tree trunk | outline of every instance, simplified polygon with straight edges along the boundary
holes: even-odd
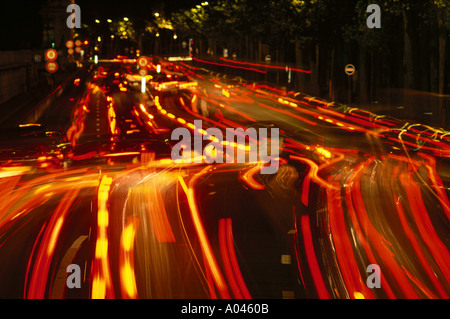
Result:
[[[301,69],[303,66],[303,58],[300,39],[297,36],[295,39],[295,55],[296,67]],[[296,73],[295,80],[296,78],[295,89],[299,91],[304,91],[304,84],[305,76],[301,73]]]
[[[360,44],[359,47],[359,60],[358,75],[359,99],[359,103],[363,105],[367,103],[367,49],[364,45]]]
[[[404,10],[402,13],[403,19],[404,44],[404,51],[403,53],[404,57],[403,61],[404,65],[404,88],[408,89],[412,89],[414,81],[413,78],[413,64],[412,45],[410,36],[408,31],[409,23],[407,14]]]
[[[317,96],[320,94],[319,79],[319,52],[320,48],[318,43],[317,43],[311,46],[310,64],[311,76],[311,94]]]
[[[334,101],[335,96],[334,95],[334,77],[335,59],[335,49],[333,46],[331,53],[330,71],[329,78],[329,99],[330,101]]]
[[[439,117],[441,120],[441,124],[444,124],[445,119],[443,107],[444,81],[445,83],[445,66],[446,32],[444,18],[445,13],[442,9],[437,11],[438,29],[438,37],[439,59],[439,67],[438,86],[439,96],[440,94],[439,103]]]
[[[262,44],[260,40],[258,42],[258,57],[257,61],[259,62],[262,61]]]

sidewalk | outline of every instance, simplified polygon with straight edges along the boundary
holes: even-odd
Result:
[[[62,72],[56,74],[54,86],[49,86],[48,83],[45,79],[41,79],[36,85],[25,93],[16,96],[8,100],[0,105],[0,127],[9,127],[18,125],[25,115],[29,112],[52,92],[68,78],[72,75],[71,74]]]

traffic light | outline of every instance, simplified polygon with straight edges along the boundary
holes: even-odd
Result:
[[[189,53],[191,57],[193,57],[194,49],[194,43],[193,39],[190,39],[189,42]]]

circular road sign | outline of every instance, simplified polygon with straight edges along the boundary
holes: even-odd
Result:
[[[48,61],[50,62],[47,62],[46,66],[46,70],[50,73],[54,73],[58,70],[58,66],[57,62],[52,61]]]
[[[353,75],[355,72],[355,66],[351,64],[349,64],[345,66],[345,73],[348,75]]]
[[[75,47],[74,51],[75,49],[75,53],[80,54],[82,50],[82,48],[78,46],[76,47]]]
[[[147,75],[148,73],[146,69],[140,69],[139,71],[139,75],[143,77]]]
[[[79,39],[78,38],[75,42],[75,44],[78,48],[79,47],[82,45],[82,41]]]
[[[72,49],[74,46],[74,42],[73,40],[69,40],[66,42],[66,46],[68,49]]]
[[[54,61],[56,60],[58,55],[56,50],[54,49],[48,49],[45,54],[46,59],[49,61]]]
[[[137,61],[138,65],[143,68],[147,66],[148,65],[148,61],[146,57],[139,57],[139,59]]]
[[[68,52],[69,55],[73,55],[74,53],[74,49],[70,48],[69,47]]]

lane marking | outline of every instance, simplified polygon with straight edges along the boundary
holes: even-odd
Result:
[[[50,299],[64,299],[64,292],[66,287],[67,273],[67,268],[73,261],[77,252],[82,244],[88,237],[87,235],[82,235],[76,239],[70,248],[66,252],[61,262],[56,275],[53,285]]]

